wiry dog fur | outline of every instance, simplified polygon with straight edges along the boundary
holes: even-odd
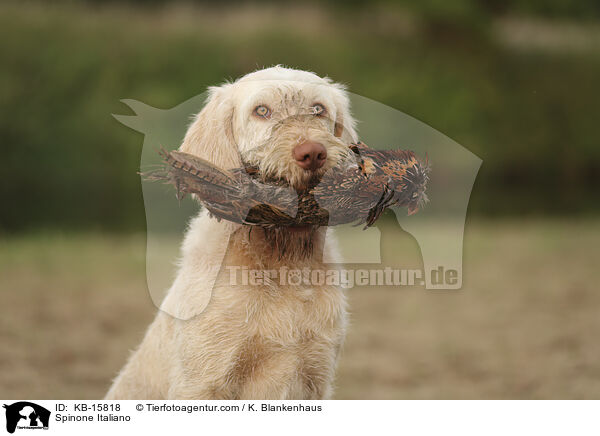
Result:
[[[320,399],[331,396],[335,366],[346,329],[346,301],[341,289],[331,286],[282,285],[278,280],[255,286],[230,283],[228,266],[262,270],[299,269],[324,270],[323,257],[325,228],[263,230],[216,220],[204,211],[191,221],[182,248],[182,259],[178,274],[144,340],[121,371],[107,395],[107,399]],[[241,160],[258,167],[265,178],[280,180],[300,189],[347,157],[346,144],[357,140],[344,87],[311,73],[280,67],[274,67],[252,73],[234,82],[211,88],[207,103],[191,125],[180,149],[199,156],[222,168],[240,167]],[[314,174],[300,168],[292,159],[292,147],[304,140],[318,141],[326,147],[328,156],[324,167]],[[270,118],[256,116],[254,109],[261,104],[271,109]],[[313,113],[316,102],[326,109],[319,117]],[[206,278],[217,275],[214,287]]]

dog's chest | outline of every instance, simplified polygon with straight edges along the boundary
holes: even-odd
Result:
[[[252,389],[254,384],[262,386],[278,385],[282,390],[276,394],[283,398],[322,398],[326,395],[333,376],[336,360],[344,335],[346,321],[345,300],[341,290],[333,288],[319,288],[288,294],[253,296],[247,303],[243,332],[239,337],[240,343],[232,363],[228,378],[238,384],[242,392]],[[252,392],[251,396],[262,395]]]

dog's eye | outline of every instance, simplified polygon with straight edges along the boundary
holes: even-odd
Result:
[[[264,118],[270,118],[271,114],[271,109],[268,107],[264,105],[259,105],[254,109],[253,114],[259,117]]]
[[[315,103],[310,109],[312,114],[316,116],[320,116],[324,114],[326,112],[325,108],[322,104],[318,103]]]

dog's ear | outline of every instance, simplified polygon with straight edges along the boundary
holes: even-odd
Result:
[[[200,157],[223,169],[237,168],[241,166],[241,161],[236,143],[233,134],[233,127],[234,107],[231,97],[231,84],[226,84],[220,87],[209,88],[209,96],[206,104],[199,114],[195,117],[186,134],[182,144],[180,150]]]
[[[336,108],[336,115],[334,127],[334,135],[342,140],[346,144],[358,142],[358,137],[355,128],[356,122],[351,114],[350,107],[350,101],[345,86],[337,83],[332,83],[333,89],[333,97]]]

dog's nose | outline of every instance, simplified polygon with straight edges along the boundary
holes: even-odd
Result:
[[[293,156],[299,166],[304,169],[314,171],[322,167],[326,161],[327,155],[327,151],[323,145],[317,142],[309,141],[305,141],[295,146],[292,151]]]

